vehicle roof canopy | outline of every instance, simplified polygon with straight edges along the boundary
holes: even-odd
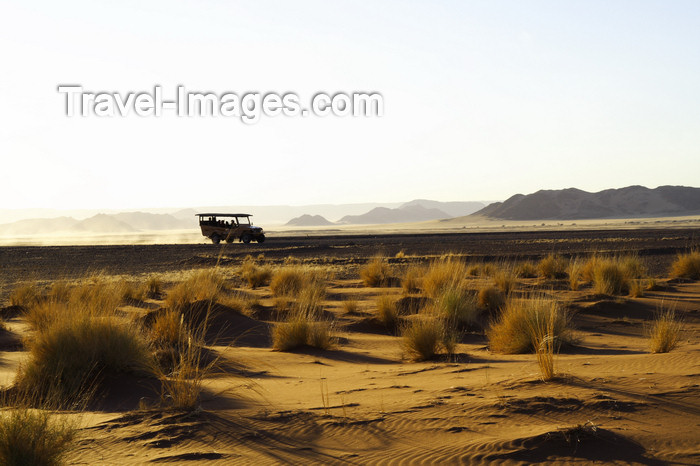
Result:
[[[200,216],[200,217],[204,216],[221,217],[248,217],[252,216],[252,214],[242,213],[198,213],[194,215],[196,216]]]

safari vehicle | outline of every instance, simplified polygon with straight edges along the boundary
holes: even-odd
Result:
[[[214,244],[218,244],[223,240],[230,243],[237,239],[244,243],[249,243],[254,240],[261,244],[265,241],[265,237],[262,227],[253,226],[250,220],[251,214],[198,213],[198,215],[202,234],[210,239]]]

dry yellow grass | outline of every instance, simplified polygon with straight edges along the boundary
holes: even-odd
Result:
[[[357,300],[353,299],[347,299],[349,300],[344,300],[342,303],[342,308],[345,314],[353,315],[358,313],[359,309],[359,304]]]
[[[654,353],[665,353],[674,349],[678,344],[683,327],[682,321],[676,318],[675,311],[671,309],[667,309],[660,312],[658,316],[652,323],[648,331],[649,339],[650,351]]]
[[[476,297],[471,293],[462,287],[455,286],[445,289],[442,293],[436,300],[433,306],[433,312],[437,314],[448,326],[453,327],[474,326],[477,322],[480,314],[480,310],[477,305]]]
[[[367,287],[379,287],[388,285],[392,275],[392,270],[386,259],[381,256],[375,256],[366,263],[360,270],[360,277]]]
[[[57,417],[44,410],[16,407],[0,412],[0,464],[7,466],[45,465],[57,465],[62,464],[65,457],[75,442],[77,429],[65,418]]]
[[[377,317],[387,328],[395,328],[399,321],[399,314],[395,299],[389,295],[384,294],[379,296],[376,301],[377,313]]]
[[[201,269],[190,273],[188,277],[183,281],[174,286],[167,292],[165,300],[165,306],[174,310],[181,310],[187,305],[199,300],[216,301],[220,298],[221,294],[224,289],[224,279],[220,272],[215,269]]]
[[[492,312],[501,309],[505,303],[505,299],[501,290],[494,286],[487,286],[480,289],[477,295],[477,305],[481,308]]]
[[[568,265],[567,270],[569,285],[569,289],[573,291],[579,290],[582,271],[584,264],[579,258],[575,258],[570,260]]]
[[[608,259],[604,259],[597,262],[593,272],[593,281],[595,293],[609,295],[617,295],[625,293],[629,290],[630,279],[622,265],[615,261]]]
[[[20,306],[28,308],[37,303],[41,298],[41,294],[36,284],[25,284],[17,287],[12,291],[9,297],[9,304],[12,306]]]
[[[333,345],[333,339],[331,326],[329,322],[317,320],[313,316],[308,314],[296,313],[286,322],[280,323],[274,327],[272,336],[273,344],[273,349],[280,351],[290,351],[302,348],[306,346],[326,350],[331,349]]]
[[[250,287],[254,289],[258,287],[267,285],[270,281],[272,276],[272,270],[267,266],[263,266],[259,265],[251,258],[244,261],[240,269],[240,276],[246,281]]]
[[[520,263],[515,266],[514,271],[517,277],[524,278],[536,278],[538,275],[537,266],[531,261],[525,261]]]
[[[521,353],[536,351],[543,337],[541,329],[550,329],[550,335],[554,340],[555,348],[558,348],[561,344],[572,340],[569,318],[559,302],[543,295],[536,295],[527,299],[508,299],[500,316],[490,327],[487,331],[490,349],[495,352],[508,354]]]
[[[404,293],[408,294],[412,294],[420,292],[421,286],[422,278],[425,272],[425,268],[415,265],[410,265],[405,271],[401,281]]]
[[[466,265],[463,261],[450,257],[431,262],[423,278],[423,289],[426,294],[431,297],[436,298],[446,289],[459,286],[466,275]]]
[[[671,274],[675,277],[686,278],[696,280],[700,280],[700,251],[696,250],[685,254],[679,254],[671,266]]]
[[[517,284],[516,276],[512,269],[512,267],[508,266],[503,266],[494,272],[492,276],[496,286],[507,296],[514,290]]]
[[[443,348],[448,355],[453,352],[455,343],[452,335],[447,330],[443,321],[433,316],[426,316],[419,319],[415,319],[402,330],[402,346],[405,353],[414,360],[420,361],[433,359]]]
[[[564,257],[556,254],[549,254],[549,255],[540,260],[537,265],[538,275],[545,279],[558,279],[565,278],[568,262]]]

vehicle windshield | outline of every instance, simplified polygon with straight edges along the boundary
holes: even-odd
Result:
[[[250,222],[249,217],[237,217],[236,220],[238,220],[238,223],[241,224],[250,224]]]

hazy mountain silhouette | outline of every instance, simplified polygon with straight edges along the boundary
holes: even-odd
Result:
[[[426,208],[419,204],[414,204],[393,209],[382,207],[377,207],[362,215],[347,215],[340,219],[339,223],[352,224],[375,224],[416,222],[449,218],[452,216],[441,210],[433,208]]]
[[[663,186],[653,189],[640,186],[632,186],[619,189],[610,189],[594,193],[572,188],[560,190],[541,190],[528,195],[518,194],[503,202],[492,203],[474,214],[496,219],[513,220],[573,219],[614,218],[687,215],[700,214],[700,188],[677,186]]]
[[[478,211],[486,206],[486,203],[482,202],[468,201],[454,201],[446,202],[422,199],[416,199],[401,205],[400,208],[410,207],[415,205],[419,205],[428,209],[437,209],[445,213],[450,217],[455,217],[468,215]]]
[[[298,217],[292,219],[285,224],[288,226],[322,226],[333,225],[333,223],[329,221],[321,215],[315,215],[305,214]]]

